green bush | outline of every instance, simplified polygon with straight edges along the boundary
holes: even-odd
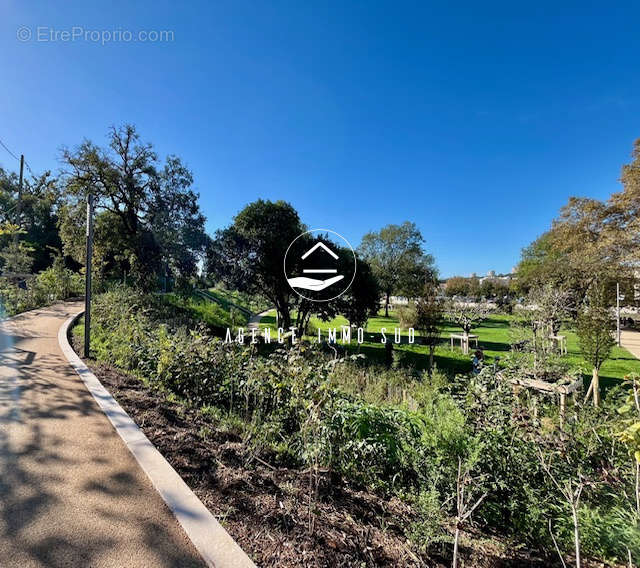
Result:
[[[569,509],[540,461],[541,454],[560,484],[588,480],[580,510],[584,551],[601,559],[623,559],[627,549],[640,555],[638,524],[629,495],[633,495],[633,473],[628,451],[615,439],[623,424],[614,409],[619,400],[607,400],[600,409],[576,405],[561,431],[555,403],[539,402],[537,419],[526,402],[514,401],[509,383],[487,367],[477,376],[461,376],[451,380],[439,373],[417,377],[403,371],[362,365],[357,359],[331,360],[317,347],[280,348],[268,354],[260,354],[258,346],[245,347],[220,341],[185,305],[174,305],[157,296],[143,296],[130,289],[118,288],[96,297],[92,348],[97,358],[136,372],[156,388],[201,408],[247,434],[258,450],[285,465],[324,466],[355,482],[385,494],[396,494],[411,504],[416,515],[405,531],[415,541],[446,542],[445,520],[455,515],[456,481],[459,459],[475,479],[474,494],[487,493],[486,498],[474,513],[474,523],[523,543],[554,553],[548,527],[549,520],[563,550],[571,551],[573,529]]]
[[[61,257],[57,257],[52,266],[25,282],[25,288],[20,287],[6,278],[0,278],[0,317],[9,316],[50,304],[56,301],[83,294],[84,290],[84,278],[79,274],[65,268]]]

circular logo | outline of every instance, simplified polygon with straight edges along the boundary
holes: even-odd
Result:
[[[326,302],[334,299],[345,293],[352,284],[355,277],[357,265],[355,252],[348,241],[341,235],[334,231],[326,229],[313,229],[301,234],[292,241],[285,254],[284,261],[284,273],[290,287],[301,297],[314,302]]]
[[[26,26],[22,26],[17,29],[16,34],[17,40],[25,42],[30,40],[32,36],[32,33],[30,28]]]

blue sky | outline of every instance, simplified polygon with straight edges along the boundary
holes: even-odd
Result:
[[[636,2],[236,2],[29,2],[0,0],[0,137],[15,153],[23,152],[34,170],[57,169],[60,145],[74,146],[86,137],[103,144],[108,126],[132,121],[162,155],[175,152],[192,168],[210,232],[226,224],[246,203],[258,198],[290,200],[310,227],[329,227],[357,244],[366,231],[406,220],[417,222],[443,275],[510,271],[523,247],[544,231],[571,194],[602,198],[619,189],[620,166],[629,159],[633,139],[640,137],[640,5]],[[56,30],[171,30],[175,36],[171,42],[35,41],[38,27]],[[14,160],[0,148],[0,165],[11,168]],[[21,26],[33,33],[29,42],[16,39]]]

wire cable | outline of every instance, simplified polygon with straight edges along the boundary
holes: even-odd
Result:
[[[0,144],[14,159],[19,160],[19,159],[4,143],[0,138]]]
[[[18,161],[20,160],[7,146],[0,138],[0,144],[12,157]],[[24,160],[24,164],[29,172],[31,173],[31,175],[35,177],[35,175],[33,171],[25,158]]]

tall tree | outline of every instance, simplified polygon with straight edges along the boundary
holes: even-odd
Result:
[[[199,209],[198,196],[191,188],[193,183],[192,174],[176,156],[169,156],[162,165],[151,144],[142,142],[134,126],[126,125],[120,128],[111,127],[108,148],[101,148],[86,140],[76,150],[63,149],[62,158],[67,167],[65,178],[67,192],[82,201],[90,191],[95,196],[97,213],[106,211],[111,213],[120,230],[112,254],[126,260],[129,269],[140,285],[146,288],[152,287],[158,274],[165,273],[185,278],[194,275],[198,259],[204,251],[206,236],[204,232],[204,217]],[[72,250],[73,244],[66,241],[64,250]]]
[[[610,202],[610,208],[609,213],[612,238],[619,248],[620,254],[624,261],[635,264],[640,258],[640,138],[634,142],[631,162],[623,166],[620,180],[623,186],[623,191],[612,195]]]
[[[29,271],[38,272],[48,267],[53,259],[53,252],[61,247],[57,226],[57,212],[59,197],[59,191],[56,178],[48,172],[38,176],[34,175],[24,180],[20,200],[18,200],[19,185],[18,176],[14,173],[10,173],[0,168],[0,224],[11,224],[17,226],[17,231],[13,231],[10,236],[0,237],[0,249],[5,249],[3,257],[13,259],[9,262],[15,267],[19,264],[22,269],[18,272]],[[9,270],[9,265],[5,264],[6,269]],[[19,258],[24,254],[24,259]],[[17,233],[17,239],[13,238]]]
[[[296,211],[290,204],[283,201],[272,202],[260,199],[248,205],[236,215],[231,226],[217,232],[208,249],[206,263],[207,274],[218,278],[231,288],[250,293],[260,293],[271,301],[277,312],[282,327],[287,330],[292,324],[291,313],[293,305],[298,302],[298,297],[289,286],[283,268],[283,261],[287,249],[293,240],[305,230]]]
[[[621,205],[617,206],[592,199],[572,197],[552,225],[551,229],[524,250],[516,274],[516,286],[523,293],[547,283],[570,289],[578,300],[583,299],[592,283],[597,280],[603,281],[628,280],[633,277],[632,266],[630,262],[633,238],[627,238],[627,234],[632,235],[635,221],[620,212]],[[620,198],[620,203],[626,201]]]
[[[418,295],[427,281],[432,280],[435,274],[434,259],[432,255],[426,253],[423,248],[424,239],[417,226],[413,223],[407,221],[400,225],[390,224],[376,232],[370,232],[364,235],[359,250],[362,257],[369,262],[385,296],[385,314],[387,318],[390,302],[390,296],[394,294],[403,294],[412,298]]]

